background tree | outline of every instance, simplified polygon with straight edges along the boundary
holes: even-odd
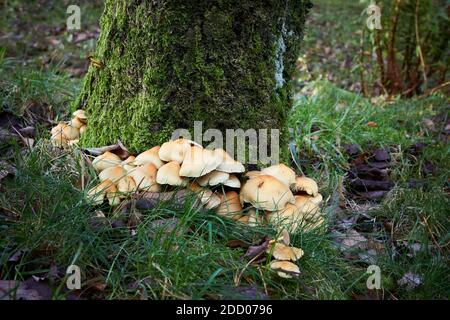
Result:
[[[84,85],[74,107],[86,109],[89,116],[89,128],[83,137],[83,145],[95,146],[114,143],[119,139],[133,151],[141,151],[168,139],[175,128],[193,128],[193,120],[202,120],[204,128],[256,128],[282,128],[282,141],[286,141],[285,121],[291,106],[291,80],[303,35],[305,18],[310,6],[308,1],[279,0],[253,1],[231,0],[169,0],[161,1],[107,0],[101,22],[101,33],[95,54],[91,58],[92,64],[86,77]]]

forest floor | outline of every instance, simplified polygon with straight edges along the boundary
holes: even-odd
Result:
[[[351,0],[339,1],[317,0],[304,45],[304,54],[299,61],[298,89],[289,127],[294,128],[291,146],[294,164],[301,171],[317,180],[325,200],[326,229],[307,233],[301,232],[291,235],[292,244],[303,249],[306,254],[299,261],[301,276],[294,279],[280,279],[265,264],[249,265],[244,256],[248,247],[275,232],[267,227],[249,227],[222,219],[212,212],[195,210],[188,202],[182,209],[169,202],[160,203],[155,209],[125,217],[105,206],[94,208],[87,204],[84,193],[77,188],[82,175],[95,176],[78,165],[79,153],[56,150],[48,145],[49,130],[58,120],[70,118],[69,105],[76,95],[89,63],[87,57],[94,50],[99,31],[98,20],[102,10],[101,1],[80,1],[82,9],[82,30],[69,34],[65,29],[67,3],[41,0],[32,2],[8,1],[0,17],[0,248],[0,297],[12,280],[21,290],[16,292],[17,298],[122,299],[171,299],[175,298],[210,299],[232,298],[245,299],[448,299],[450,295],[449,241],[450,127],[448,98],[436,95],[408,100],[367,99],[359,95],[358,32],[363,5]],[[82,269],[82,290],[68,291],[65,286],[66,268],[74,263]],[[367,290],[369,265],[379,266],[381,273],[381,290]],[[167,223],[174,228],[160,228]]]

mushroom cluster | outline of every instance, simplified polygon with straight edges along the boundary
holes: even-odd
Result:
[[[88,196],[94,203],[99,204],[106,198],[112,207],[118,205],[122,199],[137,191],[159,192],[162,185],[186,189],[196,194],[199,201],[205,208],[213,210],[219,215],[252,226],[267,222],[294,233],[298,228],[312,229],[321,224],[324,220],[320,212],[322,197],[319,193],[317,182],[304,176],[297,177],[294,170],[283,164],[274,165],[258,171],[245,172],[244,166],[233,158],[223,149],[206,149],[191,140],[180,138],[152,148],[136,156],[131,156],[123,160],[114,153],[106,152],[94,159],[92,163],[102,183],[88,191]]]
[[[67,122],[61,122],[51,129],[51,140],[52,144],[60,148],[65,147],[72,146],[78,143],[79,139],[81,135],[85,130],[87,126],[87,118],[85,114],[84,110],[78,110],[73,113],[73,117],[71,121]]]
[[[302,257],[304,253],[302,249],[290,246],[290,240],[289,235],[285,229],[282,233],[286,233],[286,235],[280,237],[279,239],[270,241],[269,245],[266,252],[271,255],[274,259],[270,264],[270,268],[275,271],[276,271],[279,276],[285,278],[290,278],[298,276],[300,272],[298,265],[292,263],[295,262]]]

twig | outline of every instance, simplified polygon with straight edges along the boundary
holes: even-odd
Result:
[[[419,25],[418,21],[419,17],[419,0],[416,0],[415,17],[415,32],[417,45],[419,56],[421,66],[424,80],[425,91],[426,90],[428,85],[428,81],[426,73],[426,68],[425,61],[423,55],[422,49],[420,44]]]

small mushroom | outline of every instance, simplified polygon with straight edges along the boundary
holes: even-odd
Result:
[[[52,136],[61,135],[63,131],[63,130],[67,125],[67,124],[63,122],[59,122],[56,126],[51,129],[51,134]]]
[[[79,129],[76,128],[70,125],[66,125],[62,130],[62,133],[64,137],[68,140],[74,140],[79,138]]]
[[[107,190],[112,184],[113,186],[113,182],[109,180],[105,180],[98,185],[94,187],[87,192],[87,199],[95,205],[99,205],[102,204]]]
[[[323,199],[322,195],[319,192],[316,196],[302,195],[295,195],[296,201],[300,203],[299,201],[303,202],[305,201],[309,201],[313,203],[318,206],[322,203]]]
[[[149,163],[153,164],[158,170],[164,164],[159,157],[158,153],[160,149],[160,146],[156,146],[140,154],[135,158],[134,165],[139,166],[139,165],[143,165]]]
[[[87,121],[87,117],[84,110],[80,109],[79,109],[72,113],[73,116],[78,118],[82,121],[85,122]]]
[[[263,223],[264,220],[262,216],[253,208],[249,210],[247,214],[248,218],[247,224],[251,227],[255,227]]]
[[[227,186],[233,188],[237,188],[237,189],[241,188],[241,184],[240,180],[235,176],[236,175],[230,174],[228,179],[222,183],[224,184],[222,185]]]
[[[106,197],[111,207],[113,207],[119,205],[121,201],[120,200],[120,196],[119,196],[117,187],[113,184],[111,184],[106,190]]]
[[[123,195],[137,191],[137,187],[135,182],[133,178],[131,176],[127,176],[122,179],[121,178],[117,184],[117,188],[119,192]]]
[[[151,192],[160,192],[160,185],[156,183],[157,168],[152,164],[147,164],[136,168],[128,173],[128,176],[132,177],[134,180],[138,189],[139,190],[143,190]]]
[[[164,184],[174,186],[185,186],[189,183],[187,178],[180,177],[179,173],[180,169],[180,165],[179,163],[175,161],[170,161],[172,162],[167,163],[160,167],[157,173],[156,179],[157,183],[162,184]]]
[[[286,184],[288,186],[290,186],[296,182],[296,178],[294,170],[283,164],[277,164],[279,165],[274,165],[263,169],[262,168],[261,173],[265,175],[269,175],[275,177],[279,180]]]
[[[277,273],[280,277],[289,279],[295,277],[299,276],[300,272],[299,267],[295,264],[289,261],[274,261],[270,263],[270,267],[272,270],[277,271]]]
[[[127,172],[135,169],[136,166],[134,165],[135,157],[133,156],[129,156],[129,157],[121,162],[121,165]]]
[[[101,181],[110,180],[114,182],[118,182],[119,180],[123,178],[127,175],[127,171],[121,166],[119,165],[115,165],[117,166],[107,168],[101,172],[100,171],[99,178]]]
[[[228,173],[240,173],[245,171],[245,168],[242,163],[239,162],[235,160],[224,150],[219,148],[220,149],[215,149],[216,154],[221,158],[221,162],[219,166],[218,166],[216,170]]]
[[[296,192],[302,191],[307,193],[308,194],[313,196],[317,196],[318,194],[318,188],[319,190],[317,183],[312,179],[305,176],[300,176],[302,177],[297,177],[295,180],[295,184],[292,188],[293,191]]]
[[[201,203],[208,209],[212,209],[216,208],[221,204],[221,200],[219,196],[211,191],[212,190],[202,187],[194,182],[193,182],[188,185],[188,189],[196,194]]]
[[[216,213],[219,215],[231,218],[234,218],[242,212],[242,206],[239,199],[239,195],[237,192],[233,191],[229,191],[224,194],[220,194],[219,197],[221,201],[220,206],[216,209]]]
[[[256,208],[269,211],[275,211],[285,207],[287,203],[295,204],[295,198],[287,185],[274,177],[266,175],[261,175],[247,181],[241,189],[240,195],[241,203],[251,203]]]
[[[319,213],[320,209],[320,208],[316,203],[315,197],[307,197],[300,195],[296,195],[298,196],[294,196],[295,200],[295,205],[299,210],[299,212],[303,215],[315,215]]]
[[[206,149],[196,146],[192,146],[187,149],[180,171],[180,176],[187,177],[192,177],[196,178],[209,173],[217,168],[220,164],[222,160],[220,155],[212,150]]]
[[[268,213],[267,216],[268,221],[280,229],[286,229],[290,232],[294,232],[298,229],[301,224],[302,217],[296,205],[289,203],[287,203],[285,207],[281,210],[276,211]]]
[[[63,148],[68,146],[68,140],[61,134],[56,134],[51,137],[51,141],[52,145],[59,148]]]
[[[230,175],[228,173],[214,170],[207,174],[199,178],[197,181],[200,186],[215,186],[223,183],[228,180]]]
[[[81,121],[78,117],[75,117],[71,120],[69,125],[78,129],[79,129],[83,126],[85,126],[85,123]]]
[[[290,260],[295,262],[296,261],[302,257],[304,253],[302,249],[285,245],[281,243],[275,243],[267,249],[266,253],[272,254],[273,257],[278,260]]]
[[[245,178],[251,179],[256,177],[262,175],[261,171],[249,171],[243,175],[245,176],[243,177],[247,177]]]
[[[88,126],[84,125],[80,127],[79,130],[80,135],[82,135],[85,131],[87,127]]]
[[[108,151],[97,157],[92,161],[92,164],[94,168],[97,172],[101,172],[106,169],[110,167],[113,167],[121,163],[121,161],[120,157],[115,154]]]
[[[309,225],[313,222],[314,228],[320,224],[315,225],[320,219],[320,207],[310,200],[315,198],[312,197],[304,196],[295,196],[295,204],[287,203],[284,209],[269,213],[268,218],[269,222],[276,225],[280,228],[284,229],[285,228],[292,232],[296,232],[301,226],[304,231],[311,230]]]
[[[159,158],[164,161],[168,162],[172,161],[176,161],[182,163],[186,153],[191,146],[195,145],[200,148],[202,147],[200,145],[188,139],[181,138],[179,139],[170,141],[162,144],[158,152]]]

